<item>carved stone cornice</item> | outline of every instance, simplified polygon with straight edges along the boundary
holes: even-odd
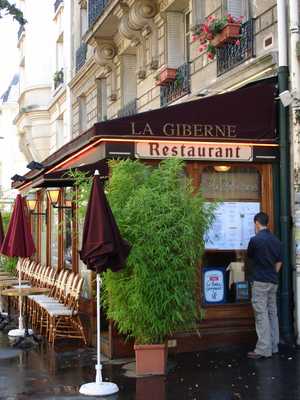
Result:
[[[78,0],[78,5],[79,3],[80,8],[85,9],[87,9],[87,0]]]

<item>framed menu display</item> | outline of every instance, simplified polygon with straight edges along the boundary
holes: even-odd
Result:
[[[224,202],[219,204],[215,211],[215,218],[213,223],[207,233],[205,239],[205,249],[224,250],[242,250],[247,249],[250,238],[255,235],[253,219],[255,215],[260,211],[260,202]]]

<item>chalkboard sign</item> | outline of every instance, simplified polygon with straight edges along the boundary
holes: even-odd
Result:
[[[203,270],[202,280],[203,284],[203,294],[204,300],[203,298],[205,304],[220,304],[226,302],[226,282],[225,267],[204,267]]]

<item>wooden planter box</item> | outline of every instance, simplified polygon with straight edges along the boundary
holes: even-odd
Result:
[[[159,73],[159,77],[156,82],[156,85],[160,86],[164,86],[175,80],[176,78],[177,69],[171,68],[165,68]]]
[[[134,345],[136,364],[136,375],[163,375],[166,373],[167,357],[167,348],[166,344],[155,344],[151,345]]]
[[[240,35],[240,30],[241,26],[240,24],[228,23],[221,32],[217,35],[211,40],[211,44],[216,47],[222,47],[225,43],[229,43],[234,40],[238,38]]]

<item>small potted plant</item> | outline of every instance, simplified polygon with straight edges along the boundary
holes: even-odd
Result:
[[[221,47],[228,43],[234,44],[238,46],[240,45],[240,40],[241,26],[243,17],[235,18],[229,14],[221,18],[218,18],[212,15],[205,19],[205,20],[202,24],[196,25],[193,29],[192,41],[200,41],[199,51],[207,50],[207,57],[210,59],[214,59],[216,52],[216,48]]]
[[[176,157],[161,162],[158,168],[153,169],[139,162],[128,160],[111,163],[112,174],[107,186],[108,198],[122,234],[133,246],[125,269],[117,273],[108,272],[104,274],[103,300],[108,318],[113,320],[119,332],[135,340],[136,368],[137,375],[152,374],[166,374],[167,338],[182,330],[195,328],[201,314],[197,298],[197,266],[204,249],[204,235],[212,220],[213,206],[207,207],[200,193],[195,194],[194,189],[184,173],[184,163]]]

